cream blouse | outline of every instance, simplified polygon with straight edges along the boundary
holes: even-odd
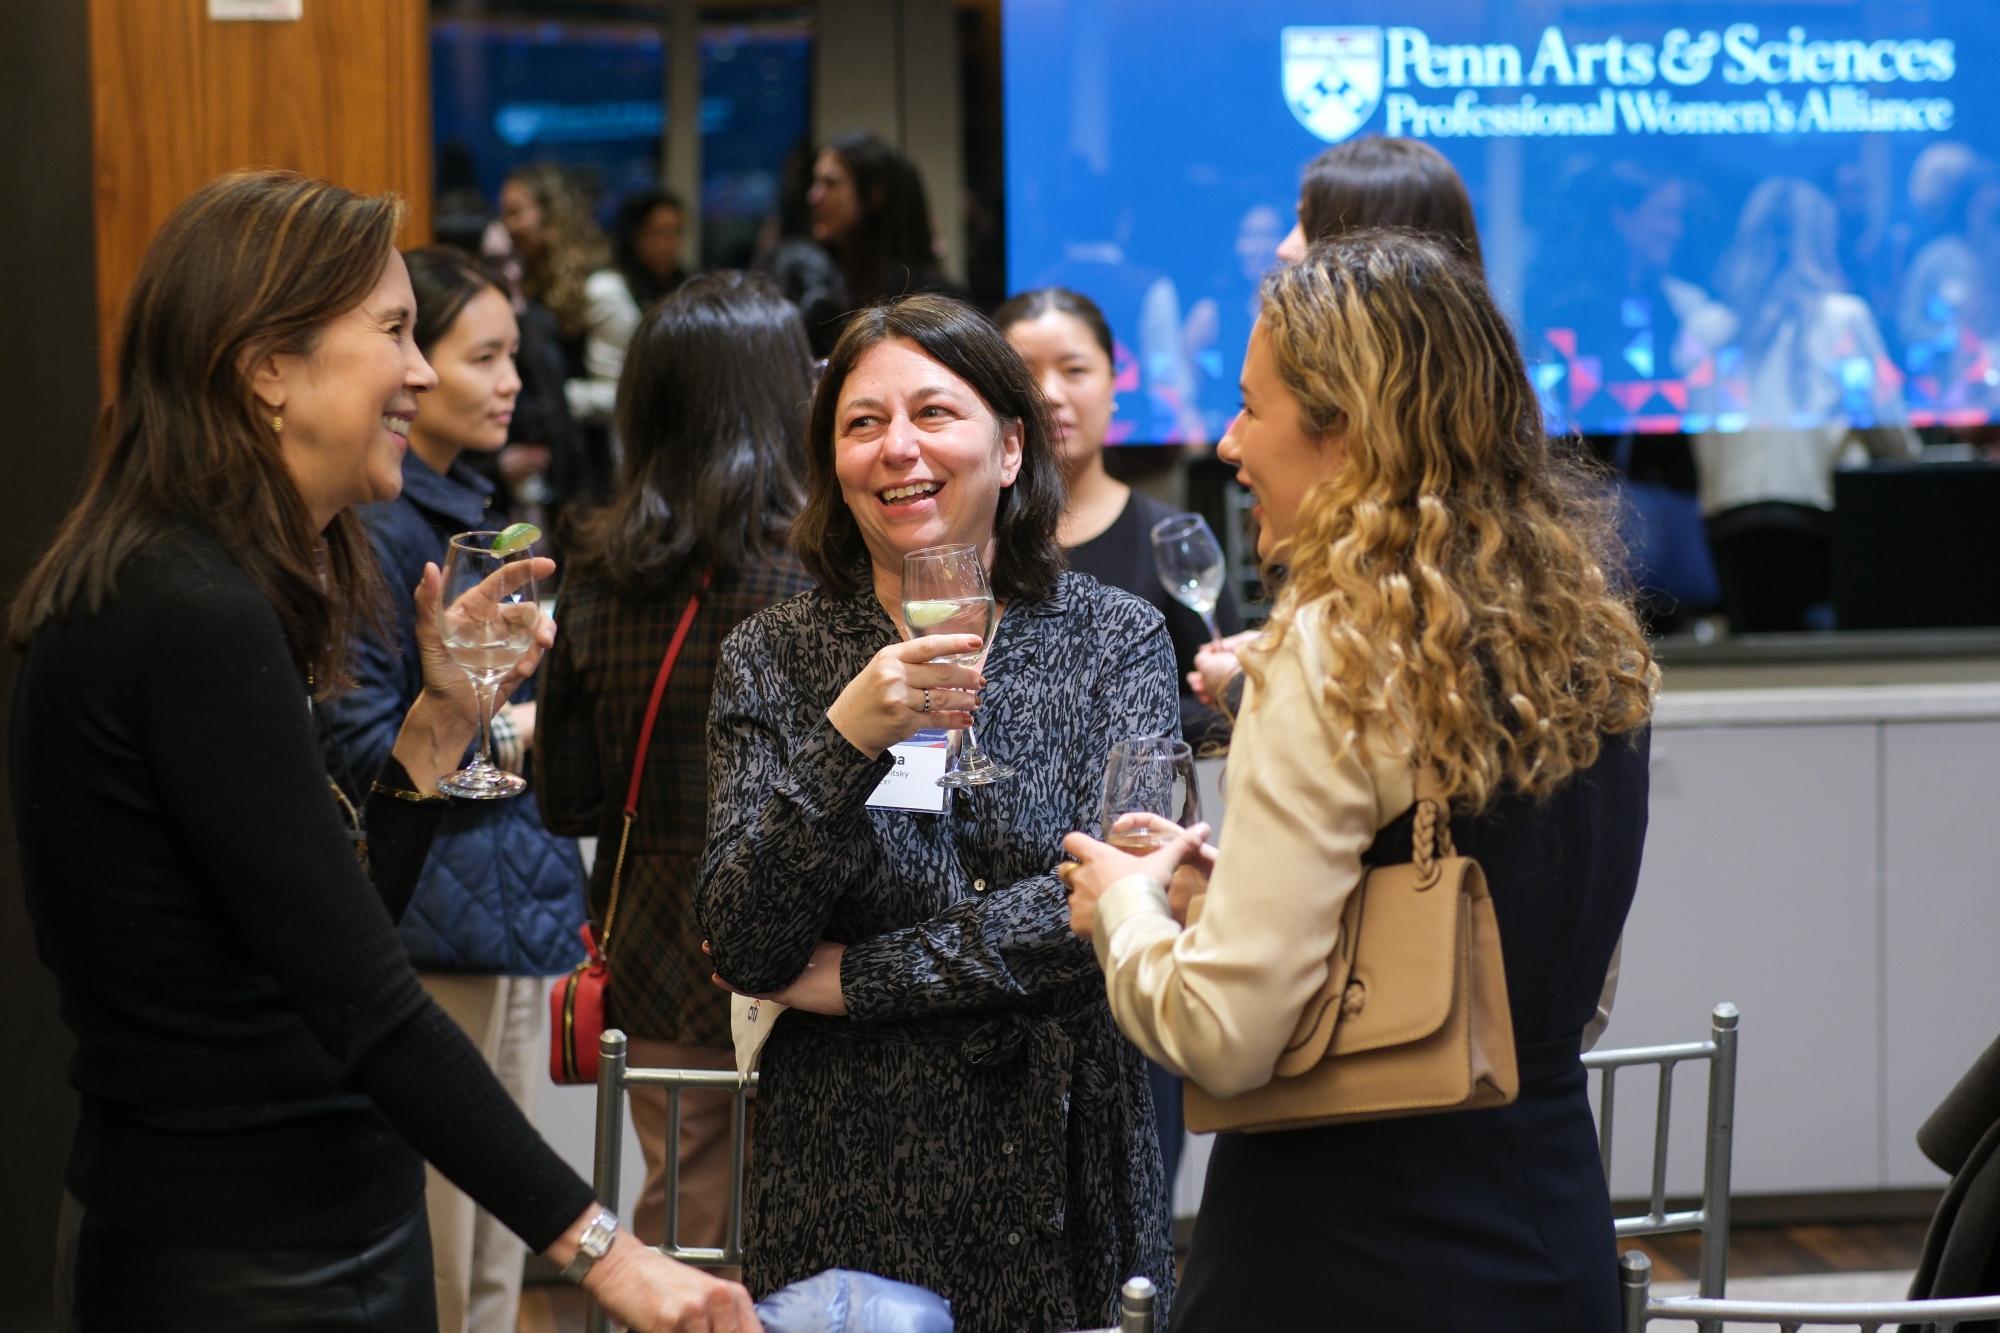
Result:
[[[1345,900],[1362,878],[1361,857],[1381,828],[1414,804],[1414,774],[1405,751],[1378,744],[1366,759],[1344,737],[1321,700],[1324,676],[1315,611],[1308,607],[1274,650],[1257,643],[1265,681],[1249,683],[1230,749],[1227,804],[1216,863],[1200,919],[1184,930],[1170,916],[1164,885],[1141,874],[1114,883],[1097,904],[1094,943],[1108,982],[1110,1004],[1119,1027],[1154,1060],[1222,1097],[1267,1084],[1308,1000],[1324,982]]]
[[[1198,922],[1184,929],[1172,919],[1164,885],[1141,873],[1114,882],[1097,904],[1094,941],[1117,1026],[1154,1060],[1222,1097],[1268,1084],[1306,1003],[1324,983],[1345,900],[1362,879],[1361,857],[1380,829],[1414,804],[1414,772],[1405,745],[1374,744],[1365,759],[1335,726],[1322,700],[1323,665],[1316,608],[1307,607],[1275,649],[1262,639],[1243,651],[1260,654],[1265,684],[1248,683],[1231,744],[1227,773],[1228,796],[1217,861]],[[1585,1030],[1580,1047],[1589,1051],[1608,1023],[1619,974],[1622,940],[1613,954],[1595,1017]]]

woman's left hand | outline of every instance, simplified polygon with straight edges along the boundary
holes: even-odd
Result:
[[[1068,890],[1072,932],[1087,939],[1094,933],[1096,903],[1111,886],[1131,874],[1146,874],[1163,886],[1170,884],[1181,865],[1193,865],[1205,870],[1214,858],[1204,845],[1210,827],[1205,822],[1183,829],[1155,816],[1125,816],[1145,819],[1172,835],[1172,840],[1141,858],[1080,833],[1072,833],[1064,839],[1063,848],[1075,860],[1057,869]]]
[[[435,792],[437,780],[458,768],[468,747],[476,740],[480,719],[478,699],[469,674],[448,655],[437,627],[437,616],[444,580],[438,565],[427,563],[422,580],[413,593],[414,627],[424,686],[406,717],[393,751],[420,792]],[[546,649],[554,643],[556,627],[550,616],[540,615],[530,649],[496,687],[496,704],[504,701],[521,682],[533,676]],[[527,567],[538,581],[551,577],[556,569],[554,560],[536,556],[507,568]]]
[[[803,972],[787,987],[777,992],[761,994],[738,991],[717,974],[711,980],[722,989],[813,1013],[838,1017],[846,1017],[847,1009],[841,989],[841,965],[846,945],[822,940],[816,947]]]

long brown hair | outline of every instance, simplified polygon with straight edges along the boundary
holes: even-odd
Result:
[[[361,520],[347,508],[320,534],[281,454],[278,435],[252,391],[247,371],[269,354],[310,354],[327,322],[355,306],[372,290],[391,254],[404,209],[397,197],[370,198],[287,172],[243,172],[214,180],[175,210],[150,244],[129,297],[119,334],[115,387],[98,418],[93,462],[84,493],[19,591],[11,611],[10,642],[22,650],[45,620],[103,606],[127,557],[185,522],[219,542],[273,604],[294,658],[326,698],[344,683],[347,645],[359,623],[379,623],[379,577]]]
[[[1543,795],[1595,761],[1602,736],[1633,731],[1648,720],[1658,674],[1620,581],[1615,529],[1601,490],[1575,452],[1549,442],[1517,344],[1482,280],[1453,255],[1448,242],[1403,232],[1363,231],[1316,244],[1303,262],[1275,270],[1262,289],[1261,333],[1312,434],[1345,425],[1346,463],[1307,493],[1282,556],[1291,573],[1272,615],[1271,636],[1309,632],[1325,652],[1327,704],[1361,746],[1383,737],[1440,766],[1446,793],[1476,811],[1505,788]]]
[[[586,282],[593,273],[611,263],[610,245],[561,168],[552,162],[531,162],[514,169],[505,180],[523,186],[533,197],[541,216],[542,246],[534,256],[522,255],[522,289],[526,296],[543,304],[554,314],[562,337],[575,339],[586,331],[588,308]]]
[[[866,308],[852,317],[834,347],[814,395],[808,429],[808,499],[790,534],[798,555],[826,593],[848,597],[865,586],[866,544],[843,496],[835,465],[837,406],[845,380],[868,350],[891,339],[912,342],[928,357],[965,381],[1001,421],[1019,420],[1023,439],[1021,467],[1012,485],[1000,491],[995,522],[995,553],[991,573],[994,592],[1004,600],[1040,598],[1053,589],[1065,562],[1055,534],[1066,499],[1046,401],[1024,362],[989,319],[965,302],[944,295],[920,294]]]
[[[750,558],[784,551],[786,530],[804,503],[806,412],[812,389],[810,351],[800,314],[768,280],[729,270],[695,277],[647,311],[627,351],[618,396],[617,416],[624,453],[620,486],[609,505],[583,520],[571,570],[603,577],[631,601],[661,596],[686,577],[707,567],[721,584]]]

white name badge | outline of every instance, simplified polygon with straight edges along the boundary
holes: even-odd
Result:
[[[901,810],[928,813],[944,813],[947,790],[937,784],[945,772],[948,754],[948,734],[943,730],[923,730],[911,739],[891,747],[894,764],[867,801],[868,808]]]

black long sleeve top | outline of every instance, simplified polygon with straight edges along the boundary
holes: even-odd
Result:
[[[536,1249],[545,1249],[591,1201],[592,1192],[535,1133],[461,1031],[423,991],[394,931],[438,824],[437,808],[378,794],[365,807],[375,885],[363,872],[332,792],[300,672],[288,652],[274,608],[217,543],[185,526],[129,558],[103,608],[44,623],[31,644],[13,696],[10,763],[23,878],[40,954],[59,980],[63,1016],[78,1040],[70,1071],[82,1112],[66,1178],[71,1193],[108,1222],[142,1233],[276,1244],[338,1244],[393,1225],[421,1201],[427,1159]],[[384,785],[409,785],[392,759]]]

